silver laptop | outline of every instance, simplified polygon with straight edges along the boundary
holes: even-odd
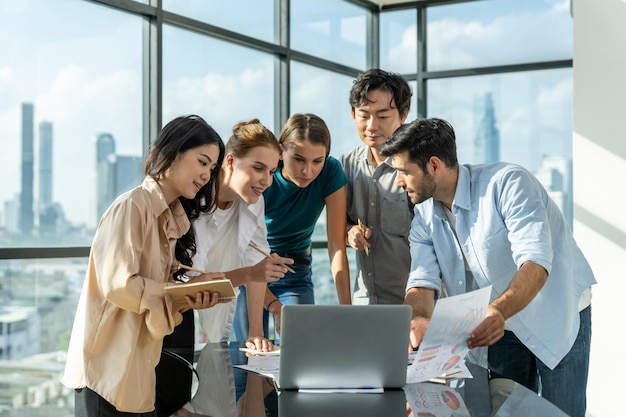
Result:
[[[277,381],[279,389],[342,389],[367,388],[401,388],[406,384],[411,308],[407,305],[370,305],[362,306],[340,305],[285,305],[282,309],[280,349],[280,369]]]
[[[382,393],[365,395],[360,393],[316,393],[300,392],[293,390],[281,390],[278,395],[278,417],[348,417],[352,416],[365,417],[407,417],[406,396],[404,390],[389,390]]]

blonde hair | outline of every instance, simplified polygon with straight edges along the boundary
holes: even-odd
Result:
[[[261,146],[265,146],[275,150],[281,154],[281,148],[274,134],[256,118],[249,121],[237,123],[233,128],[232,133],[226,145],[225,152],[233,154],[236,158],[243,158],[254,148]]]

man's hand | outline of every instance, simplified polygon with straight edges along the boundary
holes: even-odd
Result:
[[[418,348],[425,334],[431,320],[419,316],[415,316],[411,321],[410,338],[410,342],[408,352],[410,353]]]
[[[409,354],[412,350],[416,350],[420,344],[425,334],[430,322],[430,318],[434,310],[435,298],[435,291],[431,289],[419,287],[412,287],[407,290],[404,303],[412,306],[412,316],[410,333]]]
[[[371,247],[370,243],[368,241],[372,234],[371,229],[364,225],[358,226],[360,225],[353,225],[349,230],[347,234],[347,240],[349,245],[356,250],[364,250]]]
[[[501,312],[496,308],[491,305],[488,308],[485,319],[473,330],[468,341],[468,347],[471,349],[477,347],[492,345],[502,338],[504,334],[504,330],[505,320]]]

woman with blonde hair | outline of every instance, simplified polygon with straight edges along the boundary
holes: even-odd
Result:
[[[273,282],[284,277],[291,259],[278,256],[265,257],[254,246],[269,254],[270,249],[267,240],[267,232],[264,219],[265,205],[263,194],[273,182],[273,175],[278,167],[281,149],[274,134],[256,119],[236,124],[226,145],[225,157],[218,178],[219,188],[216,210],[210,213],[203,213],[193,222],[196,244],[196,252],[193,258],[194,267],[212,271],[223,271],[235,287],[245,288],[248,295],[246,309],[249,313],[250,329],[240,340],[245,340],[248,348],[264,351],[273,350],[273,344],[264,336],[262,324],[263,312],[263,301],[266,289],[266,282]],[[218,378],[218,372],[229,372],[220,367],[221,362],[213,360],[216,354],[209,343],[200,354],[197,367],[200,381],[197,393],[185,408],[192,412],[210,415],[228,415],[235,410],[235,396],[234,387],[222,382],[230,378]],[[199,318],[209,342],[227,342],[230,336],[237,300],[222,304],[209,311],[199,312]]]
[[[282,154],[278,169],[274,173],[274,184],[264,192],[265,202],[265,219],[271,251],[284,258],[293,258],[295,273],[288,273],[279,281],[269,283],[264,302],[265,309],[273,314],[276,331],[280,332],[280,312],[283,304],[311,304],[315,303],[311,266],[312,258],[311,253],[312,235],[318,218],[326,206],[326,220],[328,251],[332,276],[337,290],[338,303],[351,304],[350,281],[345,239],[346,227],[346,186],[348,180],[338,160],[330,156],[331,138],[327,125],[319,116],[308,113],[292,115],[283,127],[279,138]],[[243,290],[238,297],[240,301],[237,307],[236,332],[244,334],[247,328],[246,299],[247,293]],[[264,331],[267,336],[267,313],[264,323]]]

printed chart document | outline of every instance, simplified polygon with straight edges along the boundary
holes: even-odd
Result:
[[[470,417],[469,411],[460,394],[453,389],[444,385],[429,383],[417,383],[406,385],[403,389],[414,416],[434,417]]]
[[[491,292],[491,286],[464,294],[438,299],[429,326],[419,347],[412,363],[407,370],[407,383],[413,383],[422,382],[445,375],[460,377],[472,377],[464,365],[464,359],[468,352],[467,341],[471,333],[485,318]]]
[[[219,292],[219,300],[233,299],[236,297],[234,289],[230,280],[228,279],[220,279],[215,280],[187,283],[173,284],[165,287],[165,293],[169,295],[175,304],[185,303],[185,296],[189,295],[193,300],[197,293],[207,290],[213,292]]]

